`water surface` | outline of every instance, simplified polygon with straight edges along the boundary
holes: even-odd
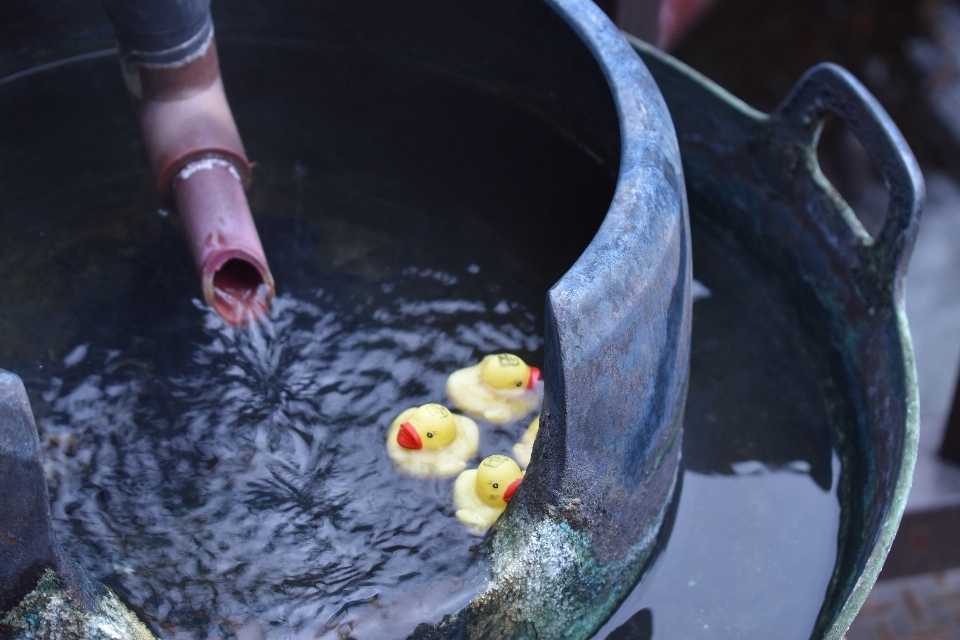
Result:
[[[615,640],[660,638],[757,639],[772,638],[802,640],[810,638],[835,568],[841,524],[839,491],[844,475],[835,434],[853,419],[830,370],[830,346],[812,336],[787,288],[742,246],[693,210],[694,276],[705,286],[695,285],[690,386],[684,426],[682,481],[670,529],[661,536],[661,551],[627,600],[596,637]]]
[[[200,292],[175,214],[157,204],[120,77],[111,59],[86,60],[0,86],[0,176],[7,233],[0,239],[0,365],[22,375],[28,388],[44,446],[56,533],[72,557],[128,601],[167,637],[403,636],[424,620],[437,620],[469,603],[486,574],[477,544],[454,517],[450,481],[408,479],[394,472],[383,447],[387,426],[401,410],[427,402],[445,402],[445,376],[491,352],[510,351],[540,366],[544,292],[588,242],[589,234],[563,250],[523,241],[554,212],[577,211],[577,225],[599,220],[609,203],[610,170],[530,114],[477,122],[472,113],[508,114],[514,109],[471,86],[366,59],[359,64],[382,80],[379,100],[358,109],[355,94],[304,90],[294,104],[282,99],[275,70],[309,67],[336,84],[355,74],[337,51],[306,54],[271,48],[224,55],[246,73],[232,96],[248,150],[258,162],[250,200],[279,291],[270,320],[251,330],[231,330],[197,301]],[[462,191],[456,186],[476,179],[479,141],[493,131],[515,140],[515,154],[493,164],[501,189]],[[532,416],[505,426],[481,424],[480,456],[510,452]],[[576,185],[506,189],[531,182],[547,159],[562,171],[593,175],[594,189]],[[322,112],[337,124],[302,142]],[[440,105],[421,88],[441,81],[447,100]],[[362,145],[352,132],[380,118],[383,132],[369,131]],[[433,148],[444,160],[425,165],[424,150]],[[461,122],[441,117],[450,109],[464,114]],[[503,234],[501,220],[513,220],[515,233]],[[61,153],[36,153],[55,140]]]
[[[167,638],[403,637],[417,625],[461,608],[482,585],[486,570],[476,544],[453,517],[449,480],[424,482],[397,476],[382,449],[386,427],[400,409],[442,400],[446,374],[493,351],[510,350],[540,366],[544,293],[583,250],[608,205],[616,173],[535,116],[474,86],[370,57],[357,63],[368,82],[378,82],[378,100],[367,99],[342,51],[222,45],[227,87],[250,154],[258,162],[251,202],[280,292],[269,321],[254,330],[231,330],[195,300],[200,294],[175,215],[157,206],[121,80],[111,59],[89,60],[0,85],[0,172],[6,233],[0,239],[0,365],[24,377],[41,430],[57,534],[71,555],[140,611]],[[753,638],[808,637],[832,572],[839,520],[828,386],[803,329],[775,282],[714,236],[695,227],[695,270],[713,294],[695,305],[693,362],[680,495],[664,548],[630,598],[599,638],[631,620],[657,637]],[[508,451],[527,425],[523,420],[501,427],[481,424],[481,455]],[[291,102],[282,96],[305,64],[314,78]],[[446,88],[443,102],[430,98],[437,82]]]

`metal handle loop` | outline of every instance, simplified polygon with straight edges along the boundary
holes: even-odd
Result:
[[[916,237],[925,190],[923,178],[916,160],[899,130],[884,109],[870,93],[850,72],[835,64],[824,63],[811,68],[798,82],[785,100],[774,113],[808,145],[814,148],[825,116],[830,112],[841,118],[854,134],[879,167],[889,191],[889,206],[883,226],[870,249],[872,261],[881,271],[880,276],[892,283],[902,276]]]

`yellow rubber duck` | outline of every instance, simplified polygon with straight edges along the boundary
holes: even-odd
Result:
[[[387,432],[386,441],[387,452],[397,471],[406,475],[419,478],[446,478],[454,476],[466,468],[466,461],[476,456],[479,442],[479,431],[475,422],[468,417],[454,414],[442,405],[431,403],[405,410],[395,418]]]
[[[454,485],[454,502],[457,509],[455,516],[474,534],[483,535],[493,524],[504,510],[520,484],[524,475],[514,460],[505,455],[493,455],[484,459],[477,469],[464,470],[457,478]]]
[[[476,365],[455,371],[448,378],[446,387],[447,393],[455,406],[466,413],[483,418],[490,422],[501,424],[517,419],[539,408],[541,402],[539,382],[542,374],[538,368],[529,366],[520,358],[512,354],[503,353],[486,356]]]
[[[515,458],[520,467],[525,469],[529,466],[534,442],[539,430],[539,414],[531,422],[521,440],[513,446],[512,450]]]

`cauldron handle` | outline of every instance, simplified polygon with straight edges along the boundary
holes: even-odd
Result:
[[[924,195],[924,181],[919,167],[903,136],[883,107],[851,73],[836,64],[822,63],[811,68],[797,83],[789,95],[772,115],[790,127],[815,157],[816,147],[825,117],[830,113],[837,115],[855,135],[880,169],[889,191],[889,206],[882,228],[874,239],[860,232],[862,246],[861,257],[874,269],[884,288],[899,287],[917,234]]]

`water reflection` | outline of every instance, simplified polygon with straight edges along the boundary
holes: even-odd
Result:
[[[595,638],[622,638],[635,612],[648,609],[652,638],[785,638],[807,639],[811,634],[836,562],[841,523],[838,487],[843,480],[835,433],[852,420],[828,368],[830,346],[813,338],[788,290],[746,250],[703,221],[693,227],[694,274],[703,283],[695,287],[690,386],[684,424],[683,475],[671,531],[661,540],[662,550],[635,590]]]
[[[661,556],[611,621],[597,637],[620,638],[616,633],[630,612],[648,608],[652,613],[651,638],[775,638],[805,640],[810,637],[836,558],[840,512],[835,486],[826,492],[817,485],[804,464],[773,470],[758,462],[744,462],[735,475],[704,474],[691,471],[684,472],[682,494],[670,538]],[[839,478],[840,458],[833,457],[833,478]]]

